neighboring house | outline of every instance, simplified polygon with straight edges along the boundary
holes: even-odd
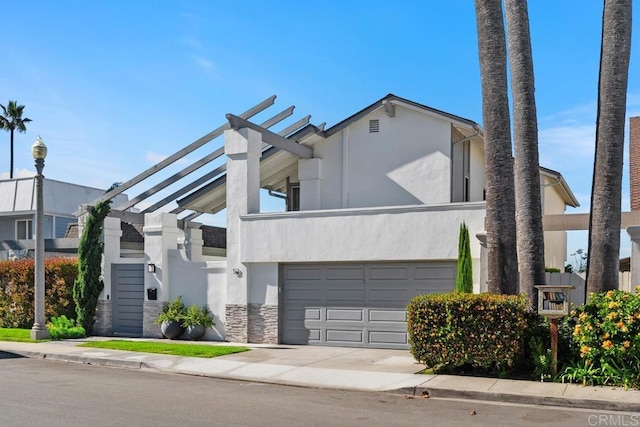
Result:
[[[15,179],[0,180],[0,259],[18,258],[29,256],[29,252],[33,250],[34,218],[35,210],[35,183],[34,178],[19,178]],[[48,256],[59,254],[75,255],[75,249],[65,244],[60,239],[64,238],[68,227],[78,221],[73,213],[78,210],[80,205],[89,203],[104,193],[103,190],[45,178],[43,189],[44,205],[43,229]],[[126,200],[126,196],[120,194],[116,200],[121,201]]]
[[[176,214],[185,210],[214,213],[226,208],[227,220],[226,262],[208,262],[198,252],[201,239],[197,224],[177,226],[175,213],[148,213],[145,218],[145,260],[154,267],[145,270],[144,287],[158,290],[158,301],[144,300],[143,333],[147,336],[158,336],[158,327],[152,323],[165,302],[181,294],[187,303],[208,302],[216,316],[216,326],[207,338],[242,342],[333,345],[362,347],[407,348],[405,306],[414,295],[450,291],[455,285],[459,225],[465,221],[472,237],[474,291],[486,290],[485,251],[484,153],[482,128],[476,123],[390,94],[326,130],[309,124],[284,137],[238,117],[227,115],[232,128],[225,132],[226,171],[206,185],[177,200]],[[560,173],[540,168],[544,213],[563,213],[566,207],[579,205]],[[566,250],[566,232],[548,232],[545,257],[547,266],[563,268]],[[260,212],[260,187],[287,198],[287,212]],[[119,286],[115,278],[101,299],[103,313],[118,313],[108,298]],[[104,256],[115,265],[123,261],[116,252]],[[117,231],[120,224],[107,225]],[[101,322],[110,323],[106,314]]]

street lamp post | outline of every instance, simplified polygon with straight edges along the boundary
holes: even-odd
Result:
[[[45,292],[44,244],[43,215],[43,183],[44,177],[42,173],[44,166],[44,160],[47,154],[47,148],[39,135],[31,148],[37,172],[35,179],[36,187],[35,239],[35,271],[34,292],[35,318],[31,333],[31,339],[35,340],[49,338],[49,333],[45,324],[45,306],[44,302]]]

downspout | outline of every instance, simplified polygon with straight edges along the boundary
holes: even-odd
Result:
[[[288,197],[286,194],[278,193],[271,189],[267,189],[270,196],[282,199],[286,201],[287,199],[288,201]]]

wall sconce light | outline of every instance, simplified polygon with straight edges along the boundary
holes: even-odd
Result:
[[[239,278],[241,278],[243,275],[242,271],[236,268],[232,270],[235,275]]]
[[[152,263],[149,263],[147,267],[148,267],[147,270],[149,273],[155,273],[156,271],[156,265]]]

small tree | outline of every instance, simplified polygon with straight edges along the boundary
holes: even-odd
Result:
[[[83,326],[88,336],[92,332],[98,297],[105,286],[101,278],[101,264],[104,245],[101,239],[104,219],[109,214],[111,199],[97,204],[89,213],[78,247],[78,276],[74,283],[73,292],[73,298],[76,305],[77,324]]]
[[[459,237],[458,254],[457,274],[456,281],[456,292],[468,293],[472,293],[473,289],[472,270],[472,262],[470,246],[469,232],[465,223],[463,222],[460,227]]]

